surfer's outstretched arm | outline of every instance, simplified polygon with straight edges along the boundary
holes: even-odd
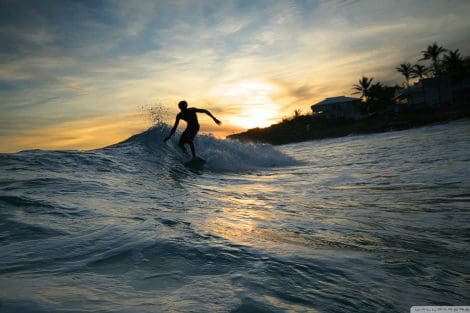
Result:
[[[221,121],[214,117],[211,113],[211,112],[205,109],[196,109],[196,112],[200,113],[204,113],[208,115],[213,119],[216,124],[220,125],[221,123]]]
[[[176,117],[176,119],[173,127],[170,132],[170,134],[164,139],[164,143],[165,142],[170,139],[171,136],[175,133],[179,123],[180,118],[179,113]]]

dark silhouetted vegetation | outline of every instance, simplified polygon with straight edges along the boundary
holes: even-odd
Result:
[[[415,78],[422,79],[428,76],[429,70],[425,65],[419,64],[415,64],[412,69],[411,74],[411,78]]]
[[[355,90],[356,91],[352,93],[355,94],[360,94],[361,99],[366,100],[368,99],[370,88],[372,84],[373,78],[369,78],[364,76],[358,81],[358,83],[353,85],[353,90]]]
[[[440,75],[441,73],[441,64],[440,55],[448,50],[436,44],[438,43],[433,43],[432,45],[428,46],[426,50],[421,51],[421,52],[423,56],[420,60],[431,60],[432,62],[432,69],[433,75]]]
[[[400,64],[400,66],[396,68],[397,71],[402,74],[405,78],[405,84],[408,89],[409,85],[409,81],[412,76],[413,72],[413,67],[409,62],[407,63]]]

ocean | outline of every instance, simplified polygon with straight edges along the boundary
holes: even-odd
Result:
[[[175,135],[166,145],[161,142],[170,130],[167,125],[158,125],[121,143],[91,151],[53,151],[33,150],[0,155],[0,312],[369,312],[409,312],[412,305],[470,305],[470,120],[459,120],[451,123],[378,134],[358,135],[278,146],[247,144],[200,135],[195,143],[198,153],[208,161],[203,171],[183,166]]]

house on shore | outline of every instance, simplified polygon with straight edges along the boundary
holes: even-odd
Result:
[[[460,107],[465,107],[470,108],[470,73],[462,73],[453,76],[451,80],[452,90],[452,96],[453,106]]]
[[[411,110],[441,108],[453,106],[453,92],[450,78],[447,75],[437,76],[437,77],[422,79],[414,85],[404,89],[398,90],[395,96],[395,101],[397,105],[397,109],[407,108]]]
[[[361,119],[362,115],[360,111],[361,100],[360,98],[356,98],[341,96],[336,97],[330,97],[323,100],[311,106],[314,115],[322,115],[331,118]]]

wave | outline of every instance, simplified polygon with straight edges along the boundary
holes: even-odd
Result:
[[[234,140],[224,140],[218,139],[210,135],[198,135],[195,140],[196,151],[198,155],[207,161],[205,168],[214,171],[232,171],[249,170],[272,167],[280,167],[297,165],[300,163],[293,158],[281,152],[271,145],[266,144],[244,143]],[[152,127],[142,133],[132,136],[126,140],[117,144],[104,148],[104,150],[113,150],[126,151],[129,155],[133,152],[139,153],[141,157],[147,156],[147,160],[150,160],[165,164],[177,162],[181,163],[185,157],[177,145],[179,133],[175,134],[166,144],[163,140],[169,133],[171,128],[166,124],[162,123]]]
[[[55,151],[39,150],[28,150],[10,154],[0,154],[0,162],[4,170],[14,172],[19,169],[40,169],[55,172],[75,172],[79,167],[81,171],[98,172],[118,172],[133,173],[144,170],[154,172],[160,168],[175,169],[179,171],[189,171],[182,165],[187,158],[178,147],[177,143],[181,132],[177,132],[166,144],[163,140],[170,132],[170,125],[160,123],[143,132],[132,136],[121,142],[102,148],[88,151],[66,150]],[[195,140],[197,154],[207,161],[204,170],[213,172],[226,171],[232,172],[252,170],[274,167],[282,167],[299,165],[301,163],[268,144],[252,143],[243,143],[235,140],[225,139],[218,139],[210,135],[199,134]],[[160,166],[156,170],[155,165]]]

